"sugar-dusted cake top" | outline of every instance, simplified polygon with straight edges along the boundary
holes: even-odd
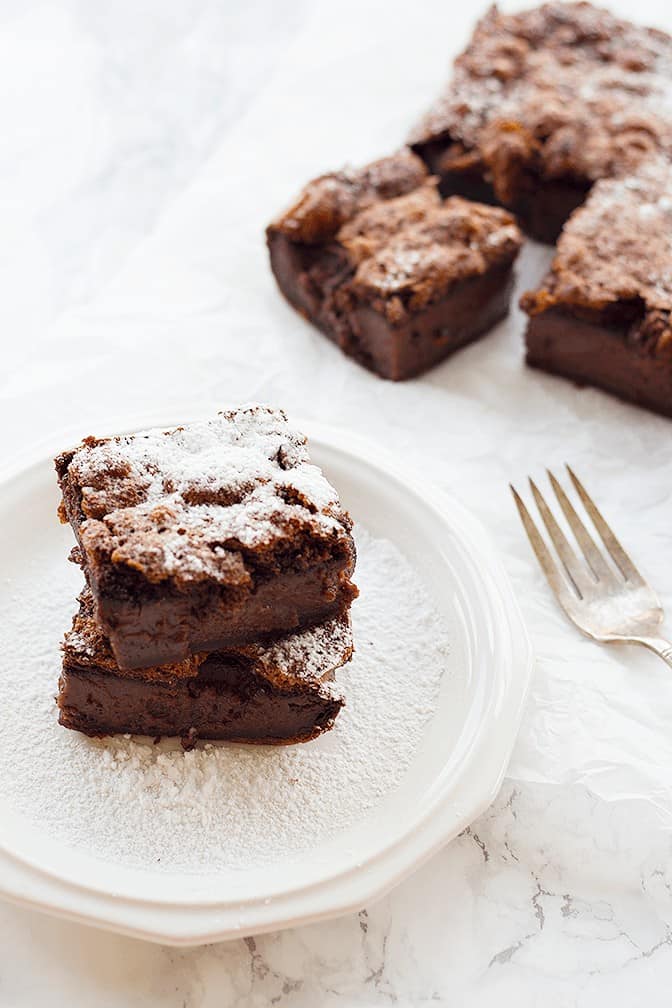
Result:
[[[644,320],[646,331],[656,338],[658,345],[672,347],[669,318],[672,307],[672,167],[664,160],[654,159],[641,166],[635,175],[597,182],[585,204],[574,213],[564,228],[550,271],[538,291],[523,296],[522,305],[531,316],[561,304],[600,313],[617,303]]]
[[[456,283],[469,277],[481,275],[498,263],[509,265],[518,253],[523,239],[514,219],[507,211],[455,197],[442,201],[433,178],[408,195],[375,204],[361,211],[339,230],[338,240],[347,249],[355,268],[351,289],[355,295],[372,301],[394,321],[409,311],[417,311],[443,296]]]
[[[216,653],[247,664],[251,670],[277,687],[290,689],[302,684],[329,684],[335,670],[347,662],[353,654],[353,641],[349,614],[346,613],[315,627],[284,636],[272,643],[244,645],[228,648]],[[119,668],[108,642],[95,619],[92,594],[86,587],[79,597],[79,608],[73,619],[71,630],[66,633],[62,647],[66,666],[108,672],[116,676],[139,677],[146,680],[170,682],[175,679],[195,678],[211,655],[207,653],[194,654],[180,662],[130,671]]]
[[[112,438],[88,438],[77,448],[60,456],[55,462],[70,515],[74,499],[80,513],[79,539],[88,561],[93,554],[139,572],[152,583],[170,579],[178,584],[210,580],[228,585],[244,585],[250,583],[249,557],[280,563],[278,552],[307,547],[307,541],[350,539],[351,521],[340,505],[336,491],[309,458],[305,436],[290,426],[283,412],[255,405],[220,413],[210,420],[198,421],[169,430],[156,429]]]
[[[400,196],[417,188],[428,177],[423,161],[406,147],[396,153],[358,169],[346,169],[321,176],[308,183],[293,204],[269,226],[269,231],[280,231],[292,241],[308,244],[315,244],[333,239],[341,227],[360,211],[374,203]]]
[[[342,284],[334,299],[338,311],[347,313],[353,300],[370,302],[393,323],[443,297],[452,285],[468,277],[480,275],[497,263],[510,264],[518,253],[522,239],[514,218],[507,211],[454,197],[442,202],[435,177],[429,177],[421,159],[406,149],[359,170],[324,176],[308,184],[292,208],[270,226],[269,231],[280,230],[293,241],[326,246],[339,260]]]
[[[451,82],[410,138],[414,145],[440,139],[450,141],[445,167],[490,172],[496,192],[503,202],[511,202],[527,169],[546,179],[569,177],[590,181],[630,169],[656,150],[672,151],[672,38],[661,31],[634,25],[588,3],[549,3],[531,10],[509,15],[492,7],[477,25],[469,45],[456,62]]]

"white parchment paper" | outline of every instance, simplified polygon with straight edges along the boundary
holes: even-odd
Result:
[[[383,444],[401,460],[461,498],[488,526],[512,576],[539,659],[522,731],[508,772],[511,780],[564,788],[579,784],[604,801],[643,803],[660,828],[672,826],[672,674],[654,655],[598,646],[580,637],[560,613],[532,557],[511,502],[507,485],[569,461],[584,479],[629,550],[672,614],[670,491],[672,476],[672,423],[590,391],[526,370],[522,361],[523,318],[517,309],[490,335],[421,379],[396,385],[380,381],[346,359],[284,304],[270,276],[263,240],[263,226],[309,177],[347,162],[359,163],[395,148],[441,84],[451,55],[460,48],[480,7],[424,1],[409,18],[406,5],[388,4],[382,10],[349,2],[315,4],[309,24],[282,57],[262,93],[113,284],[86,311],[66,316],[31,347],[30,355],[1,378],[0,393],[2,456],[5,461],[31,453],[38,441],[62,431],[62,443],[152,414],[169,422],[234,401],[261,400],[281,405],[291,414],[347,426]],[[549,260],[549,250],[527,244],[519,265],[519,291],[537,283]],[[642,3],[641,20],[655,20],[661,5]]]

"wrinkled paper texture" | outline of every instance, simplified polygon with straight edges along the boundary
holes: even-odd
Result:
[[[457,496],[487,527],[513,582],[538,658],[526,712],[508,773],[512,782],[551,786],[554,794],[578,785],[606,802],[635,802],[663,829],[672,825],[672,673],[663,663],[645,652],[599,646],[585,639],[563,618],[534,560],[509,496],[509,480],[522,487],[529,473],[545,484],[544,468],[571,463],[593,493],[626,547],[672,613],[670,494],[672,471],[672,422],[631,408],[597,391],[582,389],[524,368],[521,336],[525,321],[514,303],[510,317],[487,337],[420,379],[397,385],[378,380],[348,360],[286,306],[276,289],[267,264],[263,227],[309,177],[347,162],[360,163],[396,148],[446,76],[450,54],[465,40],[476,12],[428,2],[420,19],[378,18],[351,1],[332,16],[329,4],[315,6],[307,27],[288,48],[276,70],[201,171],[102,296],[83,311],[69,313],[36,341],[33,354],[3,376],[1,388],[3,459],[9,463],[93,433],[151,418],[167,423],[232,402],[259,400],[282,405],[290,414],[345,426],[385,446],[398,460]],[[527,243],[520,260],[518,292],[537,283],[550,260],[550,250]],[[450,16],[451,32],[426,31],[433,17],[442,25]],[[404,51],[408,58],[390,62],[390,55]]]

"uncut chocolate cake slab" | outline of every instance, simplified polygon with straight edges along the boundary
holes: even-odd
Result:
[[[508,312],[513,279],[513,266],[522,238],[513,218],[507,212],[455,198],[442,203],[436,183],[418,157],[406,149],[359,169],[325,175],[308,183],[293,205],[266,229],[272,271],[286,300],[351,357],[385,379],[400,380],[418,375],[487,331]]]
[[[333,681],[335,670],[350,660],[353,649],[349,615],[341,615],[317,627],[283,637],[268,646],[254,644],[191,656],[180,663],[130,672],[121,670],[93,615],[93,600],[87,588],[80,597],[80,606],[62,646],[63,664],[57,699],[60,725],[94,736],[123,733],[163,737],[180,737],[187,748],[200,739],[277,744],[308,741],[331,727],[344,702]]]
[[[282,411],[252,405],[169,430],[154,430],[104,439],[88,438],[79,446],[55,459],[62,496],[60,519],[71,522],[80,548],[85,574],[93,595],[95,615],[122,670],[180,662],[193,653],[265,640],[329,620],[347,611],[357,592],[351,580],[356,558],[350,519],[340,504],[336,491],[310,459],[305,436],[291,427]]]
[[[450,84],[411,134],[408,142],[440,179],[442,193],[501,203],[515,212],[528,234],[544,242],[554,243],[568,215],[583,202],[591,186],[599,179],[628,172],[657,152],[672,153],[672,37],[661,31],[632,24],[588,3],[550,3],[512,15],[492,7],[478,23],[466,50],[457,58]]]
[[[553,263],[540,288],[523,296],[520,304],[530,317],[526,332],[527,364],[580,382],[597,386],[619,397],[662,414],[672,417],[672,167],[666,161],[655,159],[640,167],[636,175],[597,182],[584,206],[575,212],[562,233]]]

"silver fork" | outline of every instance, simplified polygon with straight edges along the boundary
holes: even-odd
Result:
[[[585,560],[581,560],[564,533],[535,483],[530,479],[530,486],[538,509],[558,558],[554,557],[535,524],[526,506],[514,487],[510,487],[528,538],[550,585],[567,616],[586,636],[603,643],[640,644],[659,655],[672,668],[672,644],[658,635],[658,628],[665,617],[657,595],[640,574],[574,472],[567,466],[568,474],[589,517],[613,563],[613,567],[598,547],[560,484],[549,470],[548,475],[557,500]]]

